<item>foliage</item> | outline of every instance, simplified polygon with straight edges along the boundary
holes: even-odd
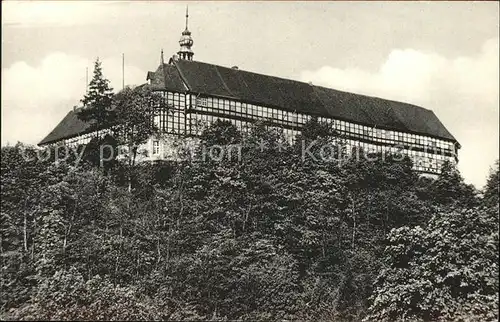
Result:
[[[202,142],[208,147],[219,145],[223,146],[228,145],[239,143],[241,140],[241,134],[234,125],[230,122],[225,120],[221,120],[217,119],[212,125],[204,129],[201,136]]]
[[[38,149],[23,145],[2,148],[1,173],[1,276],[2,310],[9,319],[96,319],[123,320],[146,319],[177,320],[307,320],[416,319],[492,319],[499,300],[494,296],[497,285],[498,218],[493,200],[494,183],[486,187],[483,200],[479,199],[450,165],[436,181],[420,180],[413,170],[411,161],[394,154],[370,155],[373,159],[348,159],[344,142],[328,125],[313,119],[295,144],[288,143],[280,130],[262,122],[255,123],[244,136],[229,122],[219,121],[204,129],[195,153],[217,145],[224,158],[199,158],[132,165],[127,162],[110,161],[108,172],[95,169],[100,160],[90,149],[83,151],[84,162],[77,162],[78,151],[60,149],[60,161],[55,163],[54,148],[49,158],[37,158]],[[91,142],[96,152],[102,144],[129,144],[136,147],[152,133],[148,119],[140,115],[154,112],[146,88],[134,88],[119,93],[113,98],[116,114],[128,127],[116,127],[114,133]],[[328,143],[333,149],[335,158],[320,158],[321,148]],[[310,156],[304,158],[302,148],[313,143]]]
[[[117,162],[118,150],[118,143],[112,135],[107,134],[102,137],[96,136],[91,139],[87,144],[81,146],[80,148],[83,149],[82,159],[90,165],[94,167],[103,167],[107,171],[115,166]]]
[[[440,175],[439,176],[430,187],[435,202],[440,205],[452,208],[455,207],[473,207],[479,205],[478,193],[472,185],[465,184],[463,179],[456,167],[456,166],[449,161],[445,161],[442,166]]]
[[[92,130],[98,130],[108,128],[115,123],[115,113],[112,104],[113,90],[109,84],[109,80],[103,77],[101,62],[100,62],[98,57],[94,64],[93,78],[92,79],[88,86],[88,91],[82,100],[84,107],[79,111],[78,116],[81,120],[87,122]]]
[[[484,188],[484,200],[487,205],[492,206],[498,205],[499,203],[499,160],[497,160],[494,165],[494,167],[490,169],[490,173]]]
[[[35,242],[38,224],[40,220],[37,214],[43,190],[47,185],[59,181],[64,171],[64,165],[58,166],[50,166],[48,154],[42,153],[33,147],[17,143],[14,147],[2,147],[1,156],[1,243],[0,254],[2,262],[0,275],[1,281],[1,308],[5,309],[22,303],[28,299],[36,283],[34,268]]]
[[[74,268],[66,270],[57,271],[53,276],[47,279],[39,286],[36,294],[28,305],[13,314],[12,319],[43,320],[109,320],[160,320],[161,309],[153,305],[150,300],[138,294],[134,287],[122,287],[113,285],[110,281],[97,275],[86,281],[80,273]]]
[[[119,145],[128,147],[127,159],[131,165],[135,164],[135,160],[139,146],[147,141],[153,135],[158,134],[158,129],[152,120],[155,112],[155,106],[162,103],[161,98],[159,95],[151,91],[147,85],[131,88],[127,87],[114,96],[113,103],[115,107],[116,119],[116,124],[113,128],[113,132],[118,141]]]
[[[388,245],[384,252],[384,260],[387,265],[378,276],[369,318],[375,320],[390,320],[412,318],[427,320],[457,320],[461,319],[489,321],[498,320],[498,207],[494,209],[470,209],[436,214],[424,228],[418,226],[414,228],[403,227],[392,230],[388,237]]]

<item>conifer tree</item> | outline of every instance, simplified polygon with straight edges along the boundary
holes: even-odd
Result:
[[[84,105],[84,107],[77,116],[83,121],[90,123],[93,130],[99,130],[97,129],[107,128],[114,123],[115,113],[112,106],[113,88],[110,87],[109,82],[103,75],[101,63],[97,57],[94,66],[94,72],[93,77],[88,87],[88,91],[81,101]]]

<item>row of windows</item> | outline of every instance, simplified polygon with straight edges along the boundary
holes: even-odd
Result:
[[[367,143],[364,143],[352,140],[346,140],[347,146],[347,152],[352,153],[352,147],[361,148],[366,154],[387,151],[389,151],[393,153],[398,152],[402,152],[413,160],[413,168],[418,171],[421,171],[438,173],[444,161],[447,160],[454,162],[453,158],[447,156],[443,154],[436,154],[427,152],[410,150],[402,150],[402,151],[395,147],[375,145]]]
[[[270,120],[274,123],[286,125],[296,125],[300,126],[309,120],[310,116],[299,113],[285,111],[224,99],[206,97],[196,99],[196,109],[206,112],[212,112],[238,116],[250,116],[251,119],[265,119]],[[403,143],[407,145],[412,145],[429,146],[437,150],[445,149],[453,153],[455,148],[453,143],[446,141],[421,135],[387,130],[374,127],[366,126],[339,120],[335,120],[324,117],[319,117],[319,121],[330,123],[336,130],[345,135],[360,138],[364,138],[373,141],[383,143]]]
[[[403,143],[407,145],[412,145],[429,146],[438,149],[446,149],[453,152],[454,147],[453,143],[446,141],[421,135],[403,132],[399,132],[382,129],[378,129],[378,128],[351,123],[339,120],[333,120],[321,117],[318,120],[332,124],[335,129],[344,134],[356,137],[369,139],[376,142],[387,143]]]
[[[299,131],[285,127],[279,125],[295,125],[299,127],[310,119],[308,115],[275,109],[223,99],[209,97],[197,98],[193,96],[195,107],[201,113],[188,113],[186,108],[189,97],[183,94],[167,92],[161,92],[166,105],[157,109],[154,118],[154,122],[163,133],[169,133],[181,135],[199,135],[205,126],[211,123],[216,119],[225,119],[230,121],[244,133],[248,131],[251,120],[264,119],[270,121],[282,130],[289,142],[293,141]],[[360,146],[367,151],[376,151],[387,150],[391,145],[403,143],[411,148],[404,153],[419,161],[414,163],[417,170],[426,171],[434,171],[439,168],[443,160],[452,158],[444,156],[443,148],[452,153],[456,150],[451,142],[414,134],[386,130],[323,117],[319,117],[319,121],[328,123],[342,134],[352,146]],[[67,142],[88,143],[91,138],[90,134],[69,140]],[[430,147],[430,151],[426,152],[410,150],[415,146]],[[153,143],[153,154],[159,153],[159,144]],[[219,113],[229,116],[224,118],[211,115],[207,113]],[[357,139],[364,139],[378,144],[365,143]],[[250,121],[238,120],[230,116],[240,117]]]
[[[92,136],[88,135],[84,135],[68,139],[64,141],[64,144],[69,146],[76,145],[85,144],[89,143],[92,138]]]
[[[91,140],[97,136],[101,136],[101,137],[111,132],[110,130],[104,129],[106,130],[102,130],[90,133],[85,134],[64,140],[63,143],[66,145],[71,146],[75,145],[88,144]]]
[[[190,126],[187,127],[192,131],[188,134],[196,135],[200,135],[204,127],[205,127],[217,119],[224,120],[228,120],[244,133],[248,132],[252,123],[244,121],[204,114],[188,114],[188,122]],[[444,153],[439,153],[433,150],[425,151],[417,151],[410,149],[406,149],[404,152],[414,158],[428,159],[433,158],[437,160],[443,160],[447,158]],[[355,145],[361,147],[366,151],[373,152],[380,152],[389,149],[389,145],[385,146],[366,143],[352,140],[348,140],[353,146]],[[294,138],[299,132],[299,131],[287,129],[283,129],[283,133],[290,143]],[[170,132],[173,133],[179,133],[175,130]],[[397,147],[392,149],[396,151]],[[179,113],[177,114],[184,115],[183,113]],[[167,119],[171,119],[170,115]],[[175,126],[170,126],[175,129]],[[185,129],[182,125],[183,130]]]
[[[394,151],[400,150],[400,147],[396,146],[385,145],[378,145],[362,142],[351,140],[346,140],[351,144],[359,147],[368,152],[379,152],[390,149]],[[433,150],[423,150],[403,149],[405,153],[411,156],[423,158],[428,158],[432,157],[441,160],[443,160],[448,157],[445,153],[437,153]]]
[[[183,111],[171,109],[160,109],[154,117],[154,123],[156,127],[158,127],[161,132],[164,133],[185,134],[186,132],[185,127],[186,129],[186,119],[185,114]]]
[[[251,123],[244,121],[227,118],[219,117],[211,115],[205,114],[194,114],[192,113],[187,115],[189,124],[190,132],[189,134],[196,135],[200,135],[204,128],[217,119],[229,121],[237,128],[243,133],[247,133],[251,127]]]
[[[403,152],[413,160],[413,166],[415,170],[436,173],[438,173],[444,161],[448,159],[453,162],[450,158],[442,155],[436,155],[424,152],[408,151],[403,150]],[[357,157],[361,157],[377,152],[389,151],[394,153],[400,151],[393,147],[384,147],[377,145],[373,145],[365,143],[361,143],[353,140],[347,140],[347,152],[353,157],[355,153]],[[159,140],[154,140],[152,143],[152,157],[158,157],[161,152],[161,145]],[[232,122],[236,126],[244,126],[244,124],[239,124],[236,120],[225,119]],[[201,117],[200,120],[207,121],[208,119]],[[364,151],[364,153],[360,153],[360,151]]]
[[[235,116],[239,116],[254,119],[272,120],[280,124],[285,124],[298,125],[303,124],[309,120],[310,116],[303,114],[275,109],[267,108],[262,106],[238,102],[226,99],[213,98],[209,97],[209,98],[196,98],[195,109],[204,112],[212,112]]]
[[[186,95],[178,93],[166,92],[162,92],[162,96],[167,107],[174,107],[177,109],[184,109],[186,105]]]
[[[382,143],[404,143],[408,145],[417,145],[428,146],[435,148],[435,152],[440,153],[440,149],[446,149],[450,152],[455,153],[453,143],[446,141],[414,134],[384,130],[338,120],[334,120],[324,117],[319,117],[320,121],[329,123],[341,133],[348,137],[361,138]],[[263,119],[272,120],[272,122],[285,125],[289,123],[293,123],[299,125],[305,123],[311,117],[303,114],[285,111],[224,99],[208,97],[196,98],[196,108],[206,112],[221,112],[225,114],[238,116],[237,114],[250,116],[250,119]],[[160,108],[154,119],[155,123],[162,131],[167,133],[186,134],[186,133],[195,134],[197,130],[187,129],[185,128],[193,126],[193,122],[189,122],[184,114],[186,103],[186,95],[177,93],[167,92],[160,92],[167,105],[166,109]],[[91,139],[79,137],[79,138],[70,139],[69,143],[75,142],[84,143]],[[293,139],[297,131],[285,129],[285,134]]]

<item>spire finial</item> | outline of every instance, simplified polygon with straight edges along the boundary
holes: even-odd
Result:
[[[163,66],[164,62],[164,58],[163,47],[161,50],[161,63]]]
[[[188,11],[188,7],[186,4],[186,28],[182,33],[181,40],[180,38],[179,43],[181,47],[179,51],[178,52],[180,59],[192,60],[194,54],[191,48],[193,45],[193,41],[191,37],[191,33],[188,29],[188,19],[189,15]]]

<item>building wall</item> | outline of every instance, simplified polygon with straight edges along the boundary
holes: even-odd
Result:
[[[199,135],[204,127],[217,119],[229,120],[243,133],[247,133],[253,121],[264,120],[278,128],[282,128],[285,135],[292,142],[302,127],[313,116],[238,101],[224,98],[169,92],[162,92],[165,107],[158,106],[158,113],[155,117],[155,122],[163,133],[174,134],[182,136],[194,136]],[[418,134],[373,127],[327,117],[318,117],[319,121],[331,124],[340,134],[345,141],[348,147],[361,147],[365,152],[401,151],[413,158],[415,169],[423,172],[438,173],[444,160],[457,161],[457,147],[454,142]]]
[[[162,133],[159,137],[149,139],[141,148],[144,152],[141,158],[145,160],[158,160],[166,158],[176,158],[172,153],[176,150],[174,145],[179,143],[175,138],[195,137],[201,133],[204,127],[217,119],[227,120],[234,124],[242,133],[248,133],[252,123],[258,120],[263,120],[274,127],[282,129],[285,136],[291,143],[303,126],[312,116],[301,113],[291,112],[224,98],[178,93],[165,91],[160,93],[164,97],[163,104],[157,106],[154,121]],[[345,142],[349,151],[354,147],[361,147],[365,152],[400,151],[411,157],[414,161],[414,170],[430,173],[439,173],[441,165],[445,160],[457,162],[457,146],[451,141],[429,137],[424,135],[374,127],[326,117],[318,117],[318,121],[330,123]],[[88,143],[97,133],[91,133],[68,139],[63,142],[70,145]]]

